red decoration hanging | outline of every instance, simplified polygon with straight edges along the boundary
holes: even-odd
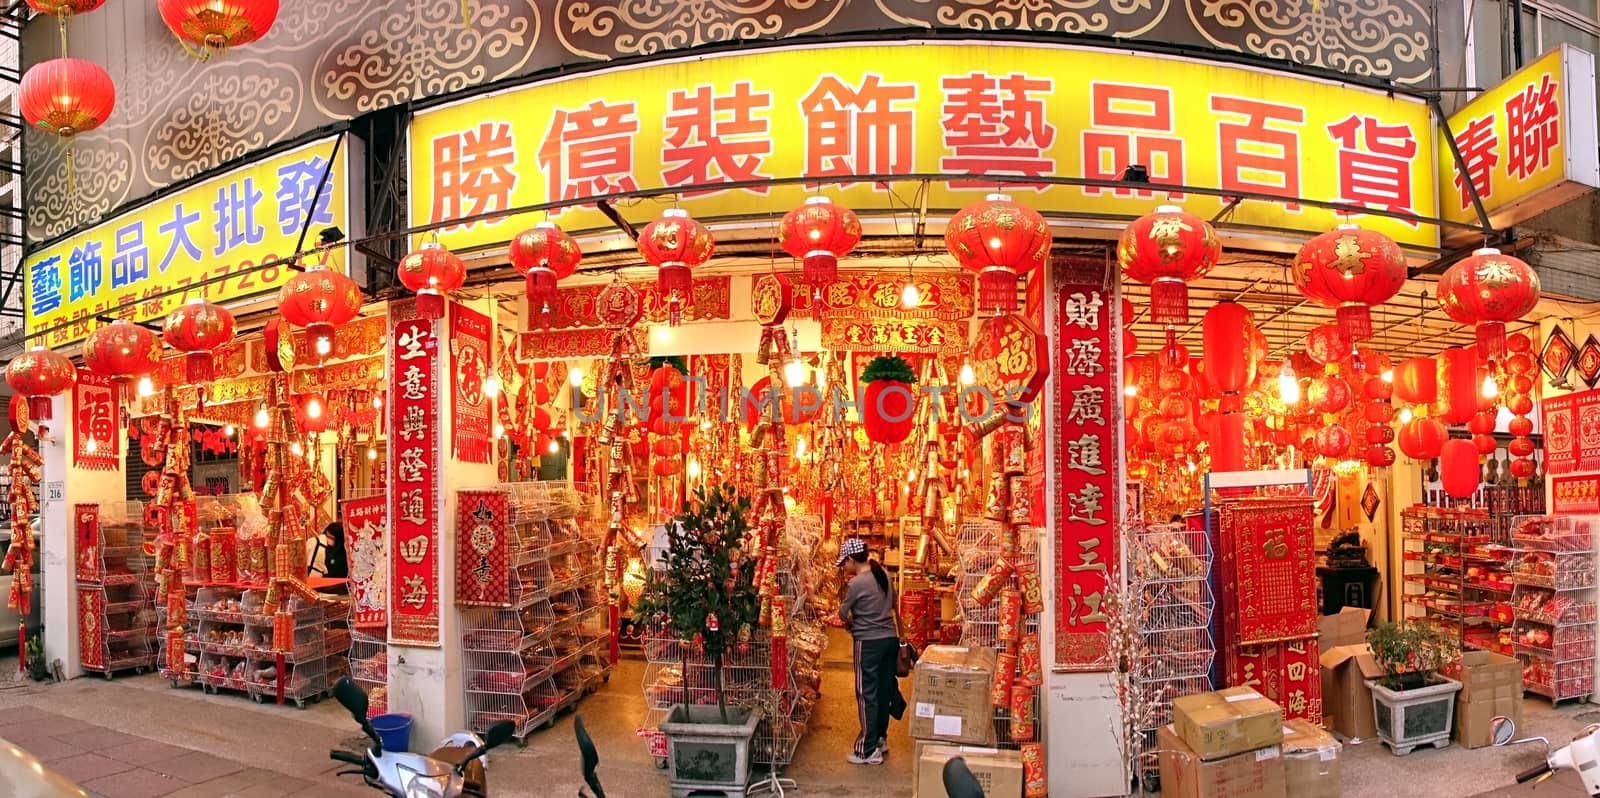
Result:
[[[107,120],[115,107],[116,91],[110,74],[96,63],[76,58],[57,58],[34,64],[23,76],[18,92],[18,108],[29,125],[65,139],[95,129]]]
[[[1119,242],[1117,256],[1120,269],[1126,278],[1151,285],[1151,321],[1169,326],[1189,323],[1188,281],[1202,278],[1216,265],[1221,253],[1221,244],[1210,224],[1201,218],[1185,213],[1178,206],[1162,205],[1154,212],[1139,218],[1125,228]]]
[[[568,235],[556,224],[546,221],[518,234],[509,244],[509,257],[514,268],[525,276],[527,297],[531,313],[538,321],[539,326],[547,326],[550,313],[554,311],[559,300],[558,281],[574,275],[583,254],[576,241]]]
[[[118,400],[124,406],[134,398],[134,383],[139,378],[150,374],[160,365],[161,341],[154,332],[125,320],[118,320],[94,330],[82,344],[82,354],[85,365],[90,372],[109,378]]]
[[[1202,319],[1203,351],[1206,378],[1220,391],[1226,393],[1237,393],[1245,389],[1254,379],[1255,364],[1250,349],[1253,326],[1250,312],[1242,305],[1232,302],[1220,302],[1207,310]]]
[[[1540,282],[1537,274],[1526,262],[1491,248],[1484,248],[1450,267],[1440,279],[1437,296],[1439,304],[1452,319],[1460,323],[1476,325],[1479,354],[1485,361],[1498,360],[1504,355],[1506,342],[1505,323],[1519,319],[1534,308],[1540,296]]]
[[[1292,273],[1294,283],[1303,295],[1323,306],[1336,309],[1339,327],[1351,341],[1367,340],[1372,334],[1370,308],[1388,301],[1403,287],[1407,274],[1405,258],[1399,246],[1387,236],[1352,225],[1342,225],[1336,229],[1315,237],[1305,244],[1296,257]]]
[[[1426,461],[1438,456],[1448,436],[1445,425],[1436,419],[1425,417],[1417,417],[1406,423],[1399,433],[1398,440],[1401,451],[1410,459]]]
[[[60,17],[67,17],[77,14],[89,13],[104,5],[105,0],[27,0],[27,5],[38,13],[48,14]]]
[[[1529,457],[1535,452],[1536,446],[1530,438],[1518,436],[1512,439],[1509,443],[1507,448],[1509,453],[1515,457]]]
[[[1316,449],[1320,455],[1333,459],[1342,459],[1348,452],[1352,443],[1351,436],[1345,428],[1337,424],[1330,424],[1319,429],[1316,434]]]
[[[1452,439],[1443,444],[1439,452],[1440,466],[1440,481],[1445,492],[1455,498],[1467,498],[1477,491],[1480,482],[1478,452],[1471,441],[1460,439]]]
[[[864,431],[869,440],[882,444],[901,443],[909,437],[915,425],[913,406],[915,399],[914,387],[909,384],[893,380],[874,380],[866,384],[863,392],[861,410]]]
[[[1312,381],[1308,393],[1308,398],[1313,409],[1322,413],[1339,413],[1350,405],[1352,393],[1347,381],[1335,375],[1329,375]]]
[[[1511,435],[1521,437],[1531,435],[1533,428],[1532,420],[1523,416],[1515,416],[1508,423],[1508,430]]]
[[[429,241],[403,257],[397,267],[397,276],[400,283],[417,294],[416,309],[418,317],[431,320],[442,318],[445,306],[445,295],[459,288],[463,284],[467,269],[461,258],[435,241]]]
[[[182,42],[202,48],[202,53],[249,44],[262,38],[269,32],[279,11],[279,0],[157,0],[157,6],[164,23]]]
[[[233,340],[235,332],[235,319],[231,312],[200,297],[194,297],[167,316],[163,328],[163,337],[167,345],[186,354],[186,380],[191,383],[205,383],[215,379],[213,352]]]
[[[1395,369],[1393,385],[1393,395],[1405,403],[1415,405],[1425,405],[1433,403],[1437,399],[1438,389],[1438,371],[1436,361],[1431,358],[1412,358],[1398,364]]]
[[[1366,434],[1366,440],[1368,444],[1386,444],[1394,442],[1397,436],[1393,427],[1386,424],[1374,424],[1367,427]]]
[[[29,414],[34,420],[47,421],[52,419],[51,398],[71,388],[76,382],[77,372],[70,359],[65,356],[42,347],[35,347],[13,359],[6,369],[6,381],[16,393],[27,398]]]
[[[682,304],[691,299],[692,269],[706,262],[714,252],[715,244],[711,232],[682,209],[673,208],[665,210],[660,218],[650,223],[641,231],[638,241],[638,248],[646,262],[658,269],[658,292],[667,299],[669,307],[669,326],[680,325]]]
[[[1512,475],[1517,478],[1525,480],[1533,476],[1535,472],[1535,461],[1531,458],[1525,457],[1523,458],[1516,458],[1512,460],[1509,467]]]
[[[1051,243],[1048,225],[1037,211],[1013,201],[1007,194],[989,194],[984,200],[968,205],[952,216],[946,229],[945,242],[948,250],[964,268],[978,275],[978,309],[981,314],[998,315],[1017,310],[1017,278],[1044,264],[1048,259]]]
[[[1441,419],[1448,424],[1466,424],[1478,411],[1479,384],[1475,357],[1464,349],[1452,347],[1446,349],[1440,354],[1438,364],[1438,401]]]
[[[1472,443],[1478,454],[1484,456],[1490,455],[1494,453],[1498,447],[1496,439],[1491,434],[1474,434],[1472,438]]]
[[[354,319],[361,308],[361,293],[354,281],[342,274],[320,266],[307,268],[284,284],[279,293],[279,311],[284,320],[292,324],[305,327],[319,362],[331,355],[337,327]]]
[[[837,260],[852,251],[862,237],[861,225],[856,215],[849,209],[835,204],[827,197],[815,196],[807,199],[803,205],[788,212],[779,225],[779,242],[785,251],[802,262],[802,279],[817,293],[837,276]]]
[[[1339,363],[1353,352],[1353,342],[1337,324],[1324,324],[1312,329],[1307,338],[1307,353],[1315,363],[1325,366]]]
[[[1396,456],[1392,448],[1386,445],[1378,444],[1369,444],[1365,453],[1365,459],[1370,466],[1377,467],[1385,467],[1392,466],[1396,461]]]

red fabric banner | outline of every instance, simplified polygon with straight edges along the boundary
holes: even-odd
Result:
[[[352,624],[354,628],[384,630],[388,623],[388,598],[384,583],[388,498],[382,495],[346,500],[341,504],[342,520],[345,531],[345,545],[348,567],[349,590],[352,604]]]
[[[1310,498],[1242,499],[1224,503],[1219,514],[1222,593],[1227,598],[1224,619],[1224,644],[1227,648],[1306,638],[1317,633],[1318,609],[1316,605],[1314,520]]]
[[[438,580],[439,506],[437,484],[439,473],[439,346],[435,321],[416,318],[414,303],[396,303],[390,306],[390,379],[388,408],[390,412],[389,513],[394,543],[390,561],[389,641],[393,644],[434,647],[440,646]]]
[[[456,604],[464,606],[510,607],[512,603],[509,577],[510,561],[509,499],[505,492],[491,490],[458,491],[456,570]]]
[[[1541,404],[1546,472],[1551,475],[1600,471],[1600,390],[1590,390],[1542,400]]]
[[[117,417],[118,409],[109,378],[79,368],[77,382],[72,391],[72,409],[74,424],[73,458],[76,466],[83,469],[106,471],[117,469],[121,462],[120,432]]]
[[[1320,646],[1315,637],[1253,646],[1228,646],[1226,659],[1227,685],[1231,687],[1251,687],[1281,706],[1287,719],[1299,718],[1320,725],[1322,721],[1322,688],[1320,672]]]
[[[1119,400],[1113,382],[1117,340],[1113,335],[1111,309],[1116,297],[1106,286],[1102,263],[1063,266],[1056,279],[1059,336],[1055,343],[1055,417],[1058,421],[1054,471],[1058,474],[1056,570],[1056,627],[1054,661],[1057,670],[1108,671],[1107,620],[1102,605],[1111,569],[1117,561],[1119,455],[1115,429]]]
[[[76,541],[76,578],[78,582],[97,583],[103,579],[101,568],[101,538],[99,524],[99,504],[86,503],[73,505],[73,518],[74,534]]]
[[[484,379],[491,373],[490,355],[491,318],[460,303],[451,303],[449,342],[453,367],[451,398],[452,450],[458,460],[474,463],[490,463],[493,449],[493,401],[483,390]]]
[[[1554,478],[1552,482],[1552,513],[1561,514],[1565,513],[1582,514],[1600,513],[1600,475],[1586,475]]]
[[[105,667],[105,630],[101,622],[104,617],[104,591],[97,587],[86,587],[78,589],[79,607],[79,624],[80,662],[83,667],[88,668],[100,669]]]

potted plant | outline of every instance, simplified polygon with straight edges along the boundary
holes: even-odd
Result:
[[[658,571],[641,596],[638,613],[647,622],[678,638],[684,677],[683,700],[658,727],[668,740],[668,758],[674,795],[702,788],[744,792],[749,779],[750,744],[760,718],[758,709],[729,704],[724,675],[728,655],[747,646],[759,619],[760,596],[755,581],[755,561],[743,550],[749,527],[750,500],[730,485],[696,488],[688,507],[669,526],[664,568]],[[690,689],[704,684],[696,675],[710,676],[711,696]]]
[[[861,378],[864,388],[860,409],[865,433],[870,440],[882,444],[893,444],[903,442],[910,436],[915,424],[913,416],[915,403],[913,389],[916,379],[908,363],[897,355],[875,357],[864,369]]]
[[[1382,667],[1385,675],[1367,683],[1372,691],[1376,726],[1380,737],[1396,755],[1404,756],[1422,744],[1441,748],[1450,744],[1457,693],[1461,687],[1459,682],[1439,675],[1437,671],[1460,657],[1456,639],[1436,625],[1420,621],[1408,620],[1381,624],[1368,632],[1366,639],[1374,660]]]

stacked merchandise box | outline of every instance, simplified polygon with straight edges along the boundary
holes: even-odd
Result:
[[[1218,692],[1179,697],[1173,704],[1173,723],[1157,732],[1162,795],[1180,798],[1287,798],[1287,772],[1281,748],[1286,735],[1282,708],[1250,688],[1230,688]]]
[[[1346,607],[1338,614],[1323,617],[1319,622],[1320,662],[1320,682],[1324,705],[1324,723],[1352,743],[1358,743],[1377,734],[1371,690],[1367,682],[1382,675],[1383,671],[1372,655],[1365,638],[1370,610]]]
[[[1512,578],[1516,587],[1512,599],[1515,615],[1514,639],[1516,654],[1525,661],[1524,684],[1527,690],[1555,701],[1587,698],[1594,693],[1596,634],[1596,559],[1594,548],[1597,516],[1520,516],[1512,521],[1512,543],[1518,549]]]
[[[1284,723],[1282,749],[1286,777],[1287,795],[1293,798],[1342,798],[1340,757],[1342,746],[1334,737],[1321,727],[1301,719],[1292,719]]]
[[[1454,731],[1456,740],[1469,749],[1485,747],[1492,744],[1491,720],[1498,716],[1508,717],[1520,724],[1523,694],[1522,665],[1518,659],[1487,651],[1468,651],[1463,654],[1459,674],[1454,674],[1462,686],[1457,698]]]
[[[154,564],[145,550],[144,510],[140,502],[122,502],[107,504],[78,504],[73,507],[73,522],[77,545],[76,577],[79,614],[81,665],[85,671],[102,673],[109,679],[119,671],[142,671],[155,665],[156,614],[154,600]]]
[[[193,632],[185,637],[186,648],[198,664],[192,681],[212,693],[227,691],[245,693],[257,702],[293,703],[303,709],[307,702],[329,693],[336,680],[347,672],[351,637],[346,625],[348,606],[336,596],[320,596],[316,602],[306,602],[297,596],[287,599],[284,609],[292,618],[293,636],[284,650],[274,649],[274,616],[263,613],[266,589],[229,586],[200,587],[188,613]]]

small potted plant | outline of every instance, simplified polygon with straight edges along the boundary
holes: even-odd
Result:
[[[1438,674],[1439,669],[1457,660],[1460,654],[1456,639],[1435,624],[1412,620],[1397,623],[1383,623],[1369,631],[1366,639],[1374,660],[1383,668],[1384,676],[1368,682],[1373,694],[1375,722],[1380,737],[1398,757],[1406,755],[1419,746],[1430,745],[1441,748],[1450,745],[1456,697],[1461,683]]]
[[[874,358],[863,371],[861,378],[864,388],[860,409],[865,433],[870,440],[882,444],[892,444],[904,442],[914,429],[915,395],[913,389],[916,379],[908,363],[900,357],[891,355]]]

